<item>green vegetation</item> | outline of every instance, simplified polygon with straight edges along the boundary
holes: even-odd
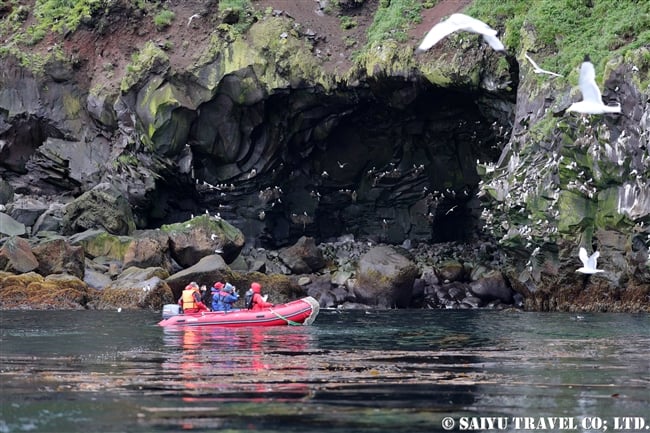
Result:
[[[555,0],[541,0],[533,2],[525,0],[475,0],[473,4],[467,9],[467,13],[503,30],[502,38],[508,50],[515,53],[524,50],[532,50],[543,53],[553,53],[548,59],[539,58],[540,66],[556,70],[566,76],[575,71],[585,55],[589,55],[598,72],[602,74],[606,61],[617,55],[624,56],[627,52],[650,44],[650,2],[603,0],[590,2],[574,0],[559,1]]]
[[[381,42],[387,39],[393,39],[399,42],[403,42],[407,40],[407,34],[408,30],[413,24],[421,22],[421,13],[422,5],[420,0],[380,0],[380,4],[374,17],[373,22],[368,30],[368,47]]]
[[[132,87],[149,71],[150,71],[155,64],[166,63],[169,61],[168,57],[163,50],[150,40],[144,46],[139,52],[133,54],[132,61],[127,67],[127,69],[121,83],[120,88],[123,92],[127,92]]]
[[[50,31],[62,33],[75,30],[82,21],[86,20],[90,20],[94,12],[99,9],[106,6],[106,0],[36,0],[33,13],[37,20],[36,24],[28,29],[32,43],[38,42]]]
[[[235,11],[243,11],[251,8],[250,0],[220,0],[218,4],[219,10],[223,12],[224,11],[229,9]]]
[[[170,25],[173,21],[175,17],[175,13],[167,9],[163,9],[163,10],[156,14],[154,18],[154,23],[156,27],[159,31],[164,29]]]
[[[341,16],[340,20],[341,24],[341,28],[344,30],[352,29],[358,25],[357,21],[351,17],[347,16]]]

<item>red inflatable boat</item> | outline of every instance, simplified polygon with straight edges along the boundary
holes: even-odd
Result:
[[[243,309],[227,312],[210,312],[183,314],[179,310],[178,306],[173,304],[165,305],[163,309],[163,320],[159,322],[159,326],[216,326],[229,327],[264,326],[310,325],[317,317],[319,310],[319,303],[312,297],[307,297],[284,304],[280,304],[260,311],[255,311]]]

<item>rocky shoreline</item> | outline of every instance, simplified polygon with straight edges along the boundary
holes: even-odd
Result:
[[[41,232],[30,238],[14,236],[3,239],[0,251],[0,303],[0,309],[140,309],[161,310],[164,304],[175,303],[185,285],[192,280],[210,287],[215,281],[227,281],[244,290],[254,281],[260,282],[275,304],[310,295],[317,299],[323,308],[388,309],[393,308],[464,309],[507,309],[579,311],[647,311],[647,289],[639,288],[635,298],[621,299],[620,294],[610,293],[604,299],[597,281],[589,283],[594,289],[569,293],[561,290],[554,294],[520,292],[522,285],[513,284],[506,272],[506,257],[489,241],[451,242],[434,244],[405,242],[399,246],[367,240],[356,240],[351,234],[318,245],[313,238],[303,236],[293,245],[282,249],[246,248],[240,231],[219,217],[202,215],[190,220],[155,230],[136,231],[132,236],[114,235],[100,229],[91,229],[68,237],[52,232]]]
[[[514,308],[539,311],[648,311],[650,307],[650,58],[647,44],[610,34],[611,49],[593,52],[565,43],[595,26],[590,18],[566,28],[567,38],[546,40],[537,31],[558,18],[552,15],[486,16],[494,27],[509,34],[505,53],[494,53],[478,37],[449,37],[424,54],[415,52],[424,30],[457,6],[443,1],[419,10],[428,23],[403,22],[409,38],[395,38],[392,31],[376,40],[374,21],[404,13],[384,13],[403,2],[334,2],[315,16],[312,2],[253,2],[236,10],[222,8],[224,2],[130,2],[118,0],[73,19],[64,35],[50,28],[68,16],[46,17],[42,1],[0,8],[6,49],[0,57],[0,270],[0,308],[158,308],[177,299],[186,283],[193,280],[207,285],[221,278],[243,288],[259,280],[276,303],[310,294],[326,308]],[[586,53],[591,55],[603,101],[620,104],[623,115],[584,116],[566,112],[577,97],[577,67]],[[586,278],[576,273],[579,247],[599,254],[603,273]],[[543,66],[563,59],[564,78],[537,75],[524,57],[530,50]],[[42,39],[26,42],[35,24],[42,24]],[[162,26],[151,19],[163,11],[169,20]],[[635,10],[633,2],[622,2],[622,10]]]

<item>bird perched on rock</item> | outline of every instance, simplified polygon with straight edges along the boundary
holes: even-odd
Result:
[[[465,31],[482,35],[484,40],[496,51],[506,51],[504,46],[497,36],[497,31],[493,29],[483,22],[464,14],[456,13],[451,15],[448,19],[437,24],[431,28],[417,49],[419,51],[426,51],[442,39],[452,33],[458,31]]]
[[[582,100],[574,103],[569,106],[566,111],[587,114],[621,113],[621,108],[620,104],[613,106],[603,104],[601,93],[595,81],[595,70],[593,65],[590,60],[589,56],[587,55],[581,65],[579,75],[579,86],[582,96]]]

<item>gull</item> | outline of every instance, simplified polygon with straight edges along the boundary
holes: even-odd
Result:
[[[590,257],[585,248],[581,247],[579,251],[579,257],[583,264],[583,266],[575,271],[585,274],[594,274],[600,272],[604,272],[603,270],[597,269],[597,260],[599,256],[599,251],[594,252]]]
[[[339,167],[339,168],[343,169],[348,163],[346,162],[342,163],[339,161],[337,161],[337,163]]]
[[[563,75],[559,74],[540,68],[536,62],[526,53],[525,58],[530,62],[533,67],[533,72],[539,74],[547,74],[553,76],[559,77],[563,77]]]
[[[474,33],[481,34],[486,42],[496,51],[505,51],[505,47],[496,35],[497,31],[491,28],[484,22],[463,14],[457,13],[451,15],[448,19],[437,24],[431,28],[417,49],[419,51],[424,51],[429,49],[443,38],[454,32],[459,30]]]
[[[567,108],[567,111],[571,111],[586,114],[621,113],[621,108],[620,103],[616,106],[608,106],[603,103],[601,93],[595,81],[595,70],[593,64],[591,63],[588,55],[586,55],[580,67],[579,80],[579,87],[582,94],[582,101],[576,102]]]
[[[190,26],[191,23],[194,19],[202,17],[198,14],[197,12],[197,14],[193,14],[193,15],[189,17],[188,21],[187,26]]]

